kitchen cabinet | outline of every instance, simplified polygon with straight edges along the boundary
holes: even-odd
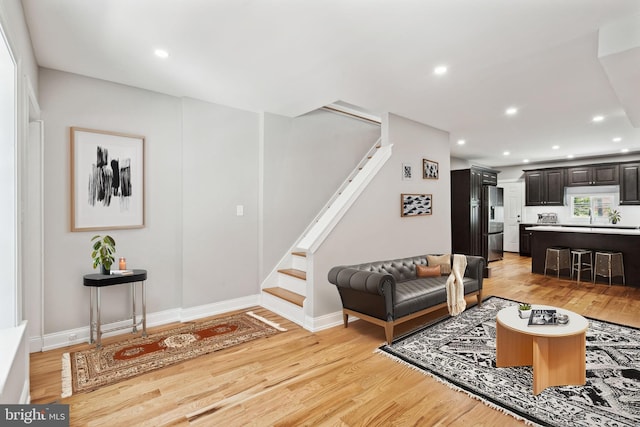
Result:
[[[519,226],[519,256],[531,256],[531,236],[532,232],[525,229],[537,224],[528,224],[520,223]]]
[[[640,162],[635,162],[633,163],[624,163],[620,164],[620,205],[640,205]]]
[[[556,168],[552,169],[530,170],[525,171],[525,202],[526,206],[560,206],[564,205],[564,193],[565,177],[563,168]]]
[[[579,186],[602,185],[619,185],[619,168],[618,164],[603,164],[601,165],[589,165],[567,168],[567,186]]]

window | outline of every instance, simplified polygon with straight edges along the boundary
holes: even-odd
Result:
[[[574,195],[570,197],[571,214],[573,219],[591,219],[595,221],[602,219],[604,222],[608,221],[609,212],[614,209],[615,198],[614,194],[598,194],[596,195]]]

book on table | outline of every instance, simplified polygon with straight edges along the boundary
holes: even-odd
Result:
[[[133,275],[133,270],[111,270],[110,273],[112,275]]]
[[[556,309],[533,309],[529,318],[528,325],[536,325],[534,326],[543,325],[558,325]]]

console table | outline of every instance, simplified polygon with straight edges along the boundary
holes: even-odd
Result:
[[[147,278],[147,270],[133,269],[133,274],[125,275],[88,274],[84,276],[83,285],[91,288],[90,289],[90,343],[94,343],[94,330],[96,347],[101,349],[101,338],[103,333],[128,328],[129,326],[116,327],[103,331],[101,323],[101,304],[100,293],[102,287],[125,284],[130,284],[132,299],[132,333],[137,332],[137,326],[142,325],[142,335],[146,337],[146,301],[145,282]],[[136,283],[141,283],[142,307],[142,315],[141,322],[137,322],[136,311],[136,291],[135,287]]]

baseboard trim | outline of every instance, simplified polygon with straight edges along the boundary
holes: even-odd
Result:
[[[260,306],[291,321],[312,332],[316,332],[343,324],[343,319],[341,311],[317,317],[303,316],[303,308],[297,307],[263,293],[225,301],[187,308],[178,308],[147,314],[147,327],[159,326],[174,322],[185,322],[257,306]],[[88,342],[89,338],[89,325],[82,327],[29,338],[30,352],[45,351]],[[103,329],[110,329],[130,325],[131,319],[103,325]],[[103,334],[103,337],[115,336],[130,333],[130,329],[122,329]],[[349,321],[354,321],[358,319],[350,316]]]

